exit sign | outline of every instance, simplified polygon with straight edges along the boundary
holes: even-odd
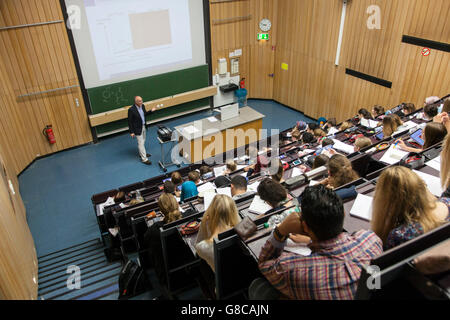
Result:
[[[258,40],[269,40],[269,34],[267,33],[258,33]]]

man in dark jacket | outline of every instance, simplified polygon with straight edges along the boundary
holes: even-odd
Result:
[[[132,138],[136,137],[138,145],[139,154],[143,163],[149,165],[153,163],[148,159],[151,155],[147,153],[145,148],[146,132],[146,121],[145,119],[146,115],[150,114],[156,110],[156,108],[152,108],[151,112],[147,112],[143,103],[142,97],[136,95],[135,99],[135,103],[128,111],[128,121],[130,134]]]

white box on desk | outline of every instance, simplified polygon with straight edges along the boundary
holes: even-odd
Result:
[[[234,118],[239,116],[239,104],[237,103],[236,103],[226,106],[220,108],[220,120],[223,121]]]

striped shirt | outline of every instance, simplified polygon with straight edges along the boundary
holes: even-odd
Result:
[[[370,261],[382,253],[382,240],[371,231],[362,230],[351,235],[345,232],[333,239],[312,244],[310,247],[312,251],[311,256],[303,256],[283,251],[285,244],[278,241],[271,235],[262,249],[259,258],[259,267],[262,273],[275,288],[288,298],[306,300],[330,300],[353,299],[356,292],[357,286],[361,271],[361,265],[369,265]]]

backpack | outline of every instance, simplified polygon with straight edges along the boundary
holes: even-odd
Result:
[[[122,269],[119,275],[119,295],[118,299],[121,300],[128,299],[142,293],[151,288],[150,284],[145,273],[144,269],[132,260],[128,260]]]

